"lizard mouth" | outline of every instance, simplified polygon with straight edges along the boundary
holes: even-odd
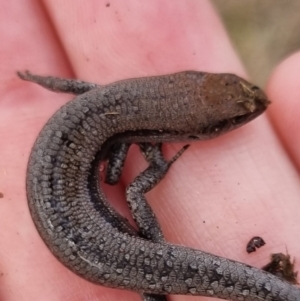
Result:
[[[222,134],[233,130],[238,128],[247,123],[253,119],[254,119],[262,113],[262,111],[258,111],[256,112],[252,112],[237,116],[230,118],[224,119],[214,124],[210,125],[203,129],[201,133],[191,134],[193,135],[188,135],[188,140],[204,140],[213,138],[218,136]]]

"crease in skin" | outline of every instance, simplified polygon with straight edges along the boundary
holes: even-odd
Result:
[[[49,120],[40,133],[32,149],[28,165],[26,183],[28,203],[33,220],[41,237],[57,259],[76,274],[89,281],[109,287],[130,290],[140,293],[145,300],[166,300],[166,294],[196,295],[207,296],[236,301],[270,300],[275,301],[300,301],[300,288],[260,269],[198,250],[165,242],[152,210],[147,207],[143,194],[129,193],[134,219],[139,221],[138,228],[146,230],[144,234],[137,233],[108,203],[99,184],[98,166],[104,161],[115,162],[108,181],[118,182],[126,154],[116,161],[114,149],[129,149],[116,146],[128,143],[155,145],[164,142],[205,140],[215,138],[250,122],[265,111],[270,102],[262,90],[233,74],[214,74],[192,71],[186,71],[168,75],[124,80],[103,86],[80,81],[34,75],[28,72],[18,73],[20,78],[39,84],[51,90],[76,94],[75,98],[57,111]],[[155,160],[149,159],[149,168],[134,180],[134,184],[142,188],[141,192],[151,189],[163,178],[164,173]],[[147,229],[156,229],[152,239]],[[152,223],[158,227],[148,227]]]

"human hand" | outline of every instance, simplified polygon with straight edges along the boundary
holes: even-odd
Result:
[[[227,37],[223,27],[210,5],[205,1],[154,1],[143,3],[132,1],[113,3],[108,7],[108,1],[71,2],[44,1],[45,11],[38,2],[31,1],[5,2],[5,9],[1,10],[1,65],[0,135],[2,144],[0,150],[0,191],[5,195],[0,200],[0,295],[2,301],[29,300],[139,300],[139,296],[135,293],[105,288],[85,281],[72,273],[56,260],[40,238],[33,224],[28,210],[25,191],[25,181],[26,167],[31,147],[43,125],[56,110],[73,96],[55,94],[17,78],[15,71],[28,69],[37,74],[71,77],[102,84],[125,78],[163,74],[189,69],[211,72],[230,72],[245,76],[243,69]],[[161,184],[148,194],[147,198],[157,216],[167,240],[171,242],[185,245],[260,267],[266,263],[270,253],[287,251],[299,261],[300,246],[297,240],[300,230],[299,215],[300,207],[297,169],[300,165],[299,140],[295,138],[300,128],[299,119],[299,89],[297,84],[300,55],[295,55],[281,65],[274,73],[268,84],[267,91],[272,102],[268,113],[243,128],[215,140],[194,143],[172,167]],[[125,216],[129,216],[124,199],[124,188],[146,165],[135,147],[129,155],[121,183],[107,191],[108,198]],[[248,255],[245,251],[246,244],[253,235],[261,235],[268,244],[258,252]],[[167,159],[175,154],[182,144],[168,144],[163,148]],[[169,299],[186,300],[185,296],[176,296]],[[195,297],[195,301],[205,298]]]

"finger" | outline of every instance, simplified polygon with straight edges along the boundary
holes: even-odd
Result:
[[[273,73],[268,85],[269,96],[273,103],[269,111],[272,122],[284,146],[297,169],[300,170],[300,139],[297,139],[300,131],[300,121],[299,117],[300,107],[300,91],[299,87],[300,63],[300,52],[298,52],[279,65]]]
[[[56,101],[52,101],[51,96],[40,89],[21,82],[16,75],[16,71],[31,68],[46,70],[54,74],[59,73],[63,74],[68,72],[68,65],[54,33],[43,10],[36,1],[15,1],[14,3],[2,2],[0,13],[0,35],[1,67],[0,71],[1,85],[0,116],[0,135],[1,139],[0,156],[0,190],[3,196],[0,200],[0,250],[1,256],[0,263],[1,275],[0,280],[1,294],[1,300],[33,300],[43,290],[43,297],[38,299],[48,300],[47,294],[52,295],[44,286],[45,282],[44,277],[56,271],[55,265],[49,264],[49,260],[52,256],[40,238],[33,224],[28,209],[25,192],[25,178],[27,162],[31,147],[40,129],[47,119],[63,102],[63,97],[58,96]],[[39,269],[37,274],[36,267]]]
[[[118,79],[170,73],[183,70],[194,69],[199,69],[215,72],[236,72],[244,75],[243,69],[232,48],[222,25],[207,1],[188,1],[184,3],[179,1],[163,2],[162,1],[141,2],[131,1],[111,3],[107,1],[90,1],[87,7],[82,0],[71,4],[67,1],[58,5],[56,1],[44,1],[47,7],[64,48],[76,72],[78,77],[90,80],[109,83]],[[84,13],[78,17],[78,11],[84,9]]]

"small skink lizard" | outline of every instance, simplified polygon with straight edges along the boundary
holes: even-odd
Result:
[[[202,72],[186,71],[169,75],[124,80],[103,86],[76,80],[37,76],[28,72],[18,73],[22,79],[37,83],[53,91],[72,93],[78,95],[53,115],[41,131],[32,149],[27,170],[27,198],[32,217],[39,233],[54,255],[67,267],[77,274],[90,281],[105,286],[135,291],[144,294],[144,300],[166,300],[164,295],[173,294],[210,296],[228,300],[245,300],[300,301],[300,288],[260,269],[194,249],[165,242],[163,236],[157,238],[158,228],[154,234],[149,233],[149,226],[140,216],[139,200],[144,201],[142,195],[159,181],[167,170],[157,172],[161,177],[153,180],[145,174],[127,190],[130,205],[139,227],[144,230],[143,238],[108,204],[99,184],[98,167],[101,162],[109,159],[107,182],[114,183],[119,179],[129,144],[138,143],[154,171],[162,158],[151,158],[153,148],[160,157],[160,142],[205,140],[220,136],[249,122],[265,111],[269,102],[263,91],[234,74],[213,74]],[[149,207],[145,216],[159,228]]]

